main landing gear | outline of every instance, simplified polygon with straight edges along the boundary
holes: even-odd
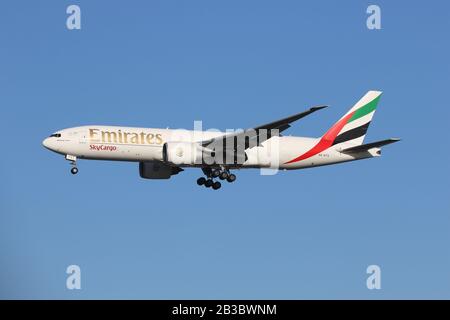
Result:
[[[73,175],[77,174],[79,170],[78,169],[76,165],[76,156],[68,155],[65,156],[66,160],[70,161],[72,167],[70,171]]]
[[[217,178],[221,180],[226,180],[231,183],[235,181],[236,179],[236,175],[230,173],[229,170],[224,168],[218,169],[203,168],[202,170],[206,176],[206,179],[205,177],[201,177],[197,180],[197,184],[200,186],[204,185],[204,186],[208,188],[212,188],[213,190],[217,190],[221,188],[221,182],[213,180]]]

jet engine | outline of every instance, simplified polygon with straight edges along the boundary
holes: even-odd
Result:
[[[216,152],[217,148],[203,147],[197,143],[185,142],[169,142],[164,144],[163,149],[163,161],[166,163],[179,166],[187,166],[200,165],[204,164],[209,165],[217,164],[222,165],[240,165],[247,161],[248,157],[245,151],[238,152],[233,150],[224,150],[221,148]]]
[[[158,161],[151,161],[147,162],[139,162],[139,172],[141,177],[147,179],[169,179],[173,175],[177,174],[181,171],[184,171],[181,168],[174,166]]]
[[[200,145],[196,143],[186,142],[166,142],[163,147],[163,161],[170,164],[179,165],[191,165],[202,164],[203,154],[204,151]]]

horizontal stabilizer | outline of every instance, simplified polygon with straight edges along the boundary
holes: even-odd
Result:
[[[392,139],[388,139],[370,143],[357,146],[345,149],[340,152],[349,153],[363,152],[373,148],[381,147],[385,145],[386,145],[400,141],[400,139],[396,138],[390,138]]]

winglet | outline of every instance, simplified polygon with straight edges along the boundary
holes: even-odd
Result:
[[[315,111],[323,109],[329,107],[326,105],[322,105],[320,106],[311,107],[310,110],[310,111],[315,112]]]

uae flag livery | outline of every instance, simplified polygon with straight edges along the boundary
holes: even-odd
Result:
[[[382,92],[378,91],[370,91],[363,97],[337,122],[322,136],[317,144],[305,153],[285,163],[288,164],[298,162],[309,158],[327,149],[332,146],[345,142],[355,146],[362,144],[366,133],[374,114]]]

